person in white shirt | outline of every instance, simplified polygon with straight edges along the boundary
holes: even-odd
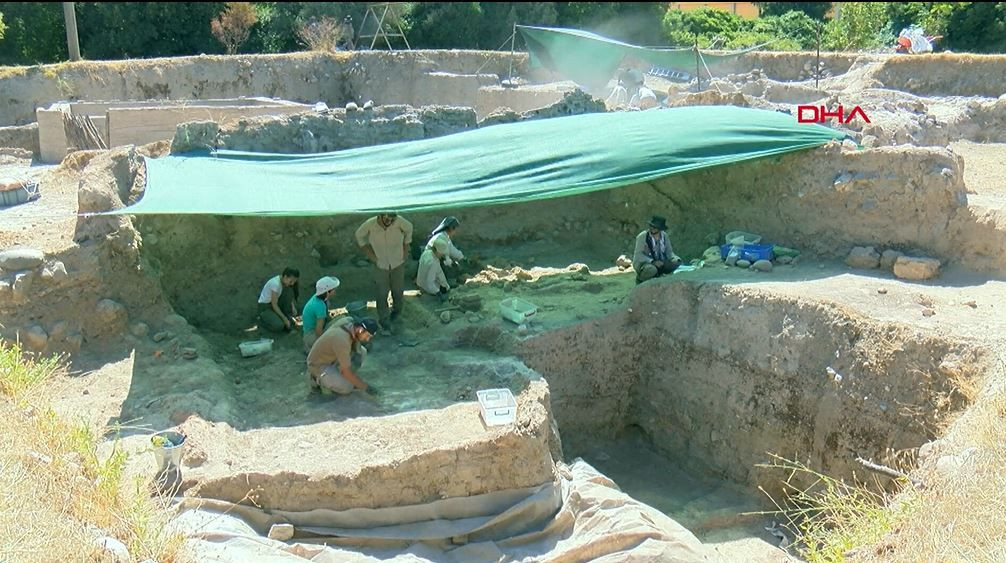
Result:
[[[297,300],[299,292],[298,282],[300,275],[298,269],[287,267],[281,274],[270,279],[266,282],[258,298],[259,318],[262,327],[273,332],[288,332],[294,328],[297,311]]]
[[[446,301],[450,287],[443,269],[444,266],[451,266],[456,262],[464,259],[464,254],[453,245],[452,237],[456,232],[459,225],[458,219],[452,216],[444,219],[437,228],[433,231],[420,259],[416,282],[417,286],[429,295],[437,295],[442,301]]]

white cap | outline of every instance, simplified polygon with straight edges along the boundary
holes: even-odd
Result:
[[[327,276],[319,279],[316,283],[316,295],[322,295],[331,290],[338,288],[340,284],[340,280],[335,277]]]

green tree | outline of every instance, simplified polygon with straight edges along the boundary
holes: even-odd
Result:
[[[225,4],[221,2],[194,2],[190,3],[148,2],[121,3],[117,2],[87,2],[77,4],[78,26],[82,55],[88,59],[117,59],[129,57],[175,56],[222,52],[222,47],[212,35],[209,22],[224,11]]]
[[[832,8],[832,2],[754,2],[759,8],[760,16],[781,16],[792,11],[802,12],[811,18],[820,21],[824,21],[827,13]]]
[[[945,45],[954,50],[981,53],[1006,53],[1006,2],[962,2],[955,3],[949,14]]]
[[[410,25],[410,41],[418,48],[443,48],[494,49],[499,45],[489,45],[487,41],[483,41],[484,14],[480,2],[421,2],[415,4],[409,15]]]
[[[891,30],[887,12],[886,2],[849,2],[842,4],[839,17],[828,22],[825,27],[822,42],[822,48],[840,51],[888,47],[893,44],[896,35]]]
[[[5,30],[6,30],[6,27],[3,21],[3,14],[4,13],[0,12],[0,39],[3,39]]]
[[[57,62],[68,59],[65,31],[61,4],[53,3],[0,2],[0,10],[3,14],[6,27],[5,40],[0,43],[0,65],[19,65]]]

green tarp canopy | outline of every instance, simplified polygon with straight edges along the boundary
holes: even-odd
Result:
[[[615,76],[619,67],[660,67],[682,71],[687,70],[695,73],[697,61],[694,48],[664,49],[641,47],[603,37],[599,35],[581,30],[525,26],[517,26],[526,44],[532,66],[544,67],[570,80],[596,91],[605,87]],[[705,65],[711,68],[722,62],[742,55],[746,51],[727,54],[700,53]]]
[[[772,111],[726,106],[697,106],[632,112],[597,113],[496,125],[436,138],[309,155],[264,154],[221,150],[206,154],[175,155],[147,159],[146,189],[140,201],[110,214],[198,214],[282,216],[311,216],[396,210],[401,212],[513,203],[568,196],[625,186],[683,172],[813,148],[845,135],[817,124],[799,124],[794,116]]]

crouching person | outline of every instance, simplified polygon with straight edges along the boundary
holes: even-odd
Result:
[[[378,330],[377,322],[368,318],[356,321],[350,317],[338,320],[316,340],[307,358],[307,367],[312,390],[319,388],[324,392],[333,392],[343,395],[349,394],[355,389],[376,393],[376,389],[366,383],[355,373],[363,364],[367,351],[364,346]]]
[[[648,230],[640,233],[636,240],[633,258],[633,267],[637,274],[636,279],[637,284],[655,277],[673,273],[681,263],[681,259],[674,253],[666,232],[667,228],[666,221],[663,217],[654,216],[649,223]]]

